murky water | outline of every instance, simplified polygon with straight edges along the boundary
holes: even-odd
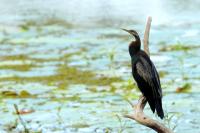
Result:
[[[92,0],[78,1],[50,0],[46,2],[38,0],[29,1],[21,0],[0,0],[0,7],[0,100],[0,132],[19,132],[24,130],[17,116],[13,105],[17,104],[20,111],[28,110],[28,114],[22,112],[21,116],[25,122],[28,129],[32,132],[51,132],[62,133],[75,132],[86,133],[95,132],[99,133],[106,132],[153,132],[148,129],[140,125],[133,121],[123,118],[123,114],[131,113],[133,111],[126,101],[126,99],[136,102],[140,94],[132,79],[130,65],[130,58],[127,51],[128,45],[132,38],[121,30],[120,27],[137,29],[142,37],[144,29],[146,18],[150,14],[153,18],[150,40],[150,44],[151,58],[154,62],[160,74],[164,95],[163,102],[165,111],[168,116],[164,122],[172,128],[175,127],[175,132],[185,132],[190,133],[199,132],[200,124],[200,107],[197,106],[200,99],[199,83],[200,63],[199,59],[200,55],[199,35],[200,19],[198,17],[200,12],[198,0],[190,1],[171,0],[167,1],[156,0],[152,1],[145,0],[141,2],[134,0],[129,0],[123,1],[117,0],[103,1]],[[148,107],[146,107],[146,113],[151,116],[154,117]],[[176,93],[180,91],[185,93]]]

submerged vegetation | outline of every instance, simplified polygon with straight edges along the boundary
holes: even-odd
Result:
[[[164,46],[159,49],[160,52],[171,51],[185,51],[186,52],[192,49],[200,48],[200,46],[198,45],[192,45],[190,44],[186,45],[179,42],[178,43]]]
[[[79,69],[75,67],[68,66],[67,64],[63,64],[63,60],[65,60],[65,61],[73,55],[74,54],[68,54],[70,55],[65,54],[64,57],[58,59],[57,61],[61,62],[60,63],[59,65],[56,65],[57,69],[53,75],[43,76],[34,76],[30,77],[16,76],[0,78],[0,82],[7,81],[12,81],[25,83],[23,82],[39,82],[44,83],[50,85],[56,86],[60,89],[66,89],[69,84],[81,84],[102,86],[107,85],[108,87],[111,83],[115,82],[119,82],[123,80],[122,79],[117,77],[112,77],[100,76],[98,77],[94,72],[86,70],[84,71]],[[4,65],[0,66],[0,69],[9,69],[19,71],[28,71],[35,68],[39,66],[47,61],[53,61],[51,60],[46,60],[30,58],[28,56],[22,55],[16,55],[18,56],[13,55],[15,56],[10,56],[2,57],[3,60],[10,60],[15,61],[13,60],[24,61],[28,61],[33,62],[32,64],[28,65],[23,64],[21,65],[10,65],[6,66]],[[38,66],[36,65],[32,65],[34,64],[38,64]]]
[[[50,16],[50,17],[40,21],[30,20],[27,21],[20,25],[18,26],[20,27],[22,31],[26,31],[30,30],[31,27],[36,27],[38,30],[39,32],[41,29],[41,27],[46,26],[50,26],[55,25],[60,26],[66,28],[72,28],[74,27],[73,24],[69,23],[65,20],[64,19],[58,18],[54,16]]]

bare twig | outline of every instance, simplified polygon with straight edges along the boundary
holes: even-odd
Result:
[[[20,121],[20,122],[24,128],[24,132],[26,133],[30,133],[29,132],[28,128],[27,128],[25,123],[22,118],[21,119],[20,113],[18,109],[18,107],[15,103],[14,106],[14,107],[17,115]]]
[[[151,23],[152,19],[153,18],[149,17],[148,18],[145,30],[143,42],[144,47],[144,51],[150,56],[149,48],[148,44],[149,46],[149,38]]]
[[[138,102],[135,106],[131,104],[129,100],[129,104],[134,108],[134,114],[129,115],[125,115],[125,117],[136,121],[141,124],[154,130],[158,133],[173,133],[173,131],[165,126],[165,125],[147,116],[143,113],[144,108],[147,102],[146,98],[143,95],[138,101]],[[149,40],[149,36],[150,28],[152,19],[153,18],[149,17],[148,18],[145,31],[143,43],[144,43],[144,50],[150,57],[149,46],[148,48]]]

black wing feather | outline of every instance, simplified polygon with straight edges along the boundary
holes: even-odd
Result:
[[[138,60],[132,65],[134,65],[133,70],[133,76],[137,83],[139,88],[143,94],[147,99],[152,111],[155,112],[155,108],[156,110],[158,115],[162,118],[164,117],[164,114],[162,108],[162,100],[161,102],[162,97],[162,93],[159,76],[154,65],[151,61],[149,57],[144,53],[140,53],[140,56],[138,56]]]

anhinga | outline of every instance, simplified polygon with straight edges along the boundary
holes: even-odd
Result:
[[[156,111],[158,116],[163,120],[164,114],[162,106],[162,93],[159,76],[157,71],[153,63],[150,59],[148,55],[142,50],[141,49],[141,43],[140,38],[137,32],[133,30],[129,30],[123,29],[125,31],[129,33],[135,37],[135,41],[132,41],[129,46],[129,53],[131,57],[132,69],[132,74],[136,82],[138,87],[144,96],[146,97],[147,101],[148,102],[153,113]]]

